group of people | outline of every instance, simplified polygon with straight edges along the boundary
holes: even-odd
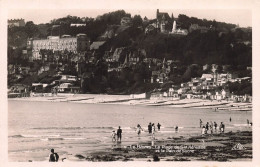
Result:
[[[155,124],[150,122],[148,125],[148,130],[149,134],[152,134],[152,138],[156,137],[154,136],[155,134]],[[159,132],[160,128],[159,130],[160,126],[158,122],[158,124],[159,126],[157,127],[159,127],[158,130]]]
[[[211,120],[210,123],[208,121],[204,126],[202,121],[200,118],[200,128],[202,128],[202,135],[207,134],[213,134],[213,131],[217,132],[217,129],[218,125],[215,121],[214,124]],[[224,133],[225,129],[225,125],[222,121],[219,126],[219,131],[222,133]]]
[[[112,132],[111,137],[112,135],[112,140],[113,142],[117,141],[121,142],[122,134],[122,130],[119,125],[119,128],[117,129],[117,133],[114,129]],[[150,122],[148,125],[148,133],[152,135],[152,138],[156,137],[155,136],[156,127],[155,124]],[[136,128],[136,133],[137,131],[138,136],[140,136],[141,132],[145,130],[140,126],[142,125],[138,124]],[[157,129],[159,132],[161,128],[161,124],[159,122],[157,125]],[[178,132],[178,126],[175,126],[175,132]]]
[[[116,133],[114,129],[112,132],[112,142],[119,141],[117,142],[121,142],[122,136],[122,130],[120,126],[119,127],[117,130],[117,131]]]
[[[156,130],[155,125],[155,124],[150,122],[148,125],[148,133],[153,135],[153,137]],[[137,131],[138,137],[141,133],[141,131],[144,131],[140,124],[138,124],[137,127]],[[161,125],[162,124],[158,123],[157,126],[158,131],[160,131]]]
[[[122,130],[120,126],[119,127],[117,130],[117,132],[114,130],[113,130],[111,135],[112,139],[112,142],[119,141],[117,142],[121,142],[122,136]],[[153,138],[154,138],[154,134],[156,129],[155,126],[155,124],[150,122],[148,126],[148,131],[150,135],[151,133]],[[141,131],[144,131],[140,124],[138,124],[136,129],[138,136],[141,134]],[[157,126],[158,131],[160,131],[161,125],[162,124],[158,123]]]

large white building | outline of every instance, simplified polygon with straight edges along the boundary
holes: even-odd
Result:
[[[42,39],[28,40],[27,47],[28,48],[32,49],[32,59],[35,60],[40,60],[42,59],[42,55],[40,54],[40,50],[42,49],[56,51],[63,51],[67,50],[67,51],[76,53],[81,52],[87,51],[89,48],[89,40],[86,35],[87,34],[79,34],[75,37],[71,37],[70,35],[63,35],[62,37],[56,36],[50,36],[46,38],[48,39]]]

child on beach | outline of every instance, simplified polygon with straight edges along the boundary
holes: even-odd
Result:
[[[202,126],[202,135],[206,134],[206,130],[205,126]]]
[[[112,139],[112,142],[115,142],[116,140],[116,135],[117,135],[115,131],[116,130],[113,130],[111,135]]]
[[[178,130],[178,126],[175,127],[175,131],[177,134]]]
[[[137,126],[137,131],[138,137],[141,133],[141,130],[143,130],[139,124]]]

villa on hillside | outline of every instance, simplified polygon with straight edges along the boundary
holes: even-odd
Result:
[[[9,20],[8,21],[8,26],[9,28],[14,27],[24,27],[25,26],[25,22],[24,19],[11,19]]]

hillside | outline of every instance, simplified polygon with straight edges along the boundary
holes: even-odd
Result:
[[[83,78],[81,82],[81,91],[84,93],[100,93],[123,94],[147,92],[157,89],[167,90],[171,86],[190,81],[193,77],[201,77],[202,73],[202,66],[206,64],[216,64],[220,67],[227,64],[229,67],[228,72],[236,73],[240,77],[251,77],[252,73],[247,67],[252,67],[252,28],[240,28],[233,24],[225,23],[185,16],[181,14],[175,18],[170,18],[169,24],[166,26],[169,30],[163,33],[156,30],[152,30],[147,33],[147,27],[153,28],[157,19],[143,19],[138,15],[133,16],[120,9],[119,11],[112,12],[93,18],[72,16],[51,20],[49,23],[37,25],[30,21],[26,23],[25,27],[18,27],[8,28],[8,64],[25,67],[37,67],[33,72],[39,70],[42,66],[46,65],[43,60],[36,60],[39,62],[28,62],[23,56],[22,50],[26,50],[26,46],[28,38],[39,39],[45,39],[49,36],[59,36],[64,34],[74,36],[80,33],[85,33],[90,40],[90,44],[99,41],[105,41],[104,45],[95,51],[87,50],[84,54],[85,58],[89,60],[82,65],[82,72],[77,72],[78,66],[67,59],[60,61],[61,65],[57,63],[49,62],[55,69],[54,73],[65,68],[62,74],[75,75]],[[151,83],[152,71],[162,72],[162,61],[169,61],[174,62],[169,65],[170,72],[167,75],[167,83],[162,84],[156,83]],[[32,82],[41,81],[42,77],[24,76],[26,79],[11,79],[7,82],[11,84],[18,82],[30,85]],[[124,50],[124,52],[118,52],[117,56],[121,56],[117,63],[106,62],[106,58],[108,52],[113,54],[118,50]],[[178,29],[186,30],[188,33],[184,35],[174,34],[169,31],[173,27],[172,22],[175,21]],[[125,65],[124,63],[130,54],[134,58],[138,57],[141,61],[133,65]],[[235,92],[242,85],[230,85]],[[248,87],[247,92],[251,91],[250,85],[246,84],[242,86]],[[71,26],[71,24],[81,24],[85,26]],[[144,62],[144,59],[149,60],[150,62]],[[51,77],[51,73],[45,76]],[[219,73],[223,69],[218,69]],[[82,76],[92,76],[85,78]],[[129,24],[126,20],[130,20]]]

